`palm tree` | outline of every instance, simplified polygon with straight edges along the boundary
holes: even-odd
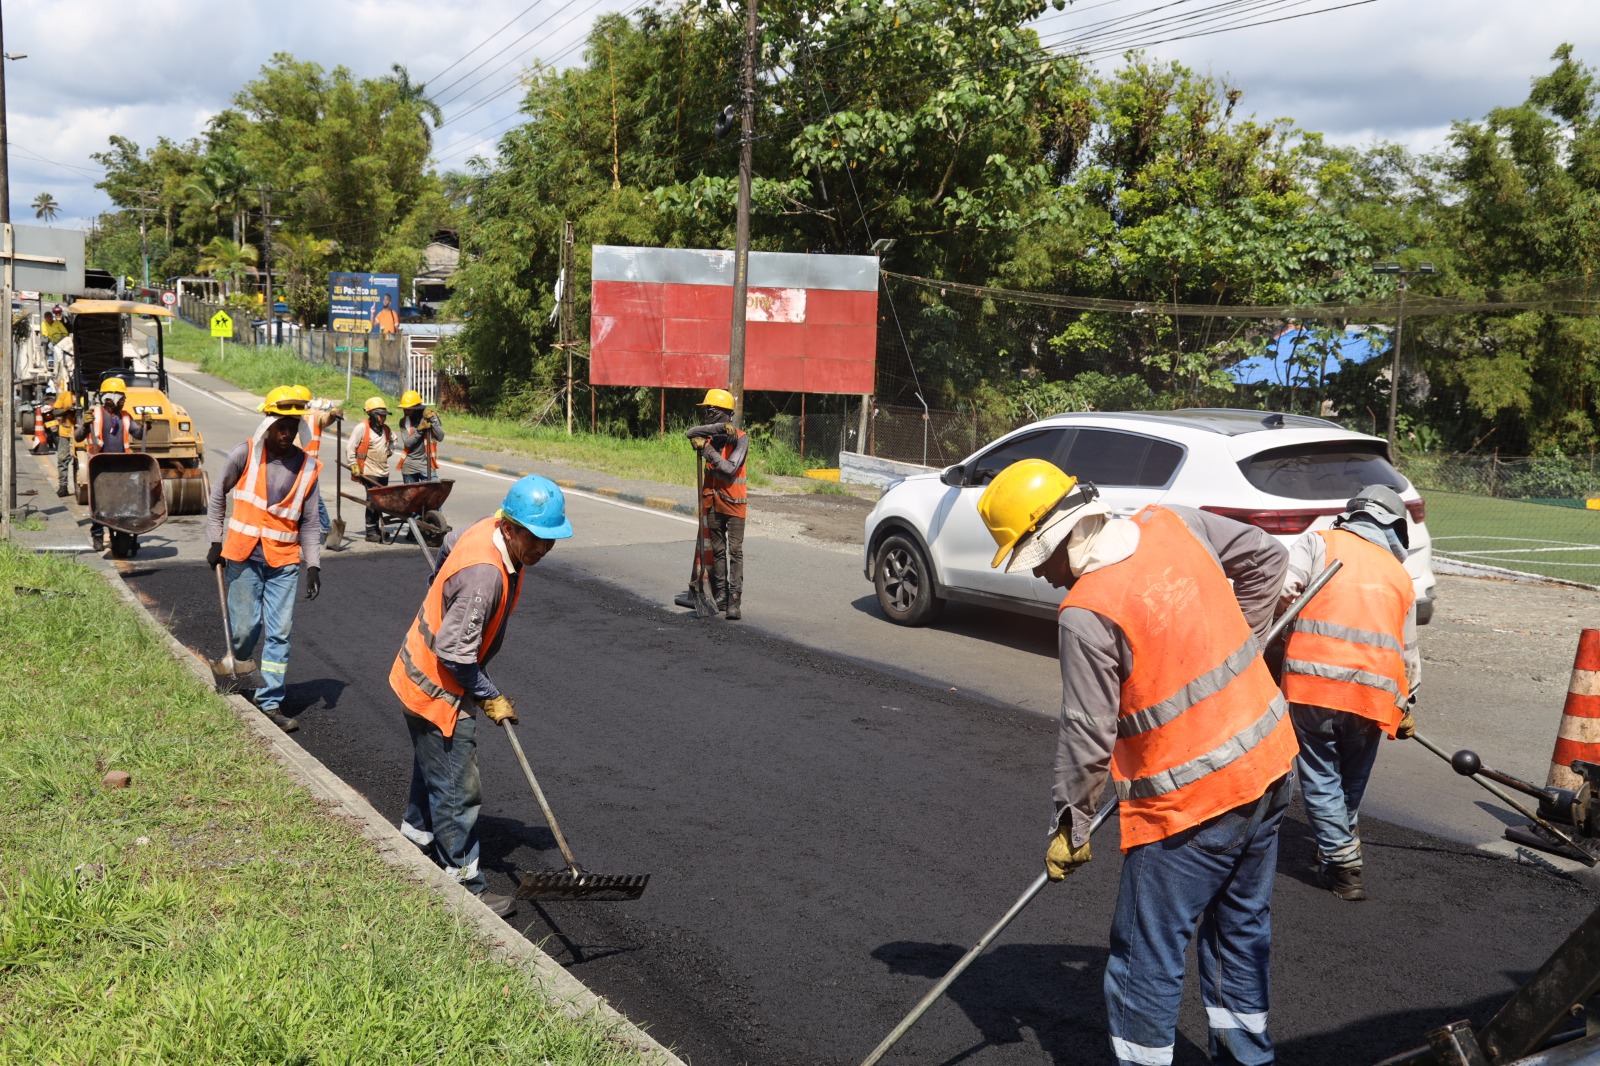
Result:
[[[36,217],[48,223],[52,221],[58,216],[60,205],[49,192],[41,192],[32,203]]]
[[[339,248],[338,241],[285,232],[274,236],[272,245],[275,265],[282,279],[281,291],[284,299],[299,322],[305,326],[326,312],[328,290],[325,269],[327,261]]]
[[[197,270],[223,281],[227,293],[232,293],[240,282],[250,273],[259,259],[257,249],[252,245],[239,243],[219,235],[210,241],[202,248]]]
[[[413,84],[404,65],[395,62],[392,66],[393,74],[383,79],[395,85],[398,104],[414,106],[424,139],[431,149],[433,130],[443,124],[444,116],[439,106],[425,93],[426,83]]]

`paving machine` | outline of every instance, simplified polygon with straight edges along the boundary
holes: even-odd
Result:
[[[134,315],[173,318],[173,312],[165,307],[133,301],[102,299],[80,299],[66,309],[73,316],[71,337],[57,348],[67,363],[66,379],[83,418],[97,401],[100,382],[109,377],[123,378],[127,387],[125,411],[136,420],[149,420],[141,450],[157,460],[167,509],[173,515],[205,513],[210,486],[203,466],[204,443],[201,431],[185,409],[171,400],[164,356],[164,333],[157,328],[151,345],[140,346],[132,340],[131,322]],[[76,444],[79,503],[88,503],[87,445],[83,441]]]

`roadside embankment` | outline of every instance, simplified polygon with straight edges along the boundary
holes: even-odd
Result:
[[[619,1064],[644,1061],[619,1033],[615,1018],[573,1020],[449,898],[385,862],[355,823],[323,806],[263,750],[263,739],[171,653],[163,637],[92,568],[0,545],[0,806],[0,1057],[3,1062],[541,1062]]]

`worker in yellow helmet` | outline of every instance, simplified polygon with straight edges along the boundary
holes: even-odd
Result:
[[[399,405],[403,411],[399,426],[399,435],[404,457],[400,467],[404,483],[437,480],[439,465],[437,455],[438,444],[445,438],[438,413],[425,408],[421,395],[416,390],[408,390],[400,398]]]
[[[228,588],[228,612],[236,660],[251,658],[258,640],[262,642],[260,669],[264,684],[253,693],[255,705],[286,733],[298,727],[283,711],[295,595],[303,568],[307,600],[320,595],[320,551],[323,531],[313,501],[317,496],[321,463],[294,443],[308,410],[308,399],[295,386],[281,386],[269,391],[261,408],[264,417],[250,440],[241,443],[230,453],[219,477],[213,481],[207,516],[208,566],[223,569]],[[226,496],[234,492],[232,515],[227,514]]]
[[[735,401],[731,393],[723,388],[708,389],[701,403],[706,423],[691,428],[685,433],[704,466],[699,475],[701,534],[698,539],[699,554],[691,573],[691,588],[673,599],[676,606],[695,607],[694,582],[700,573],[710,573],[714,603],[729,621],[742,618],[743,543],[747,513],[746,463],[748,452],[748,435],[735,425]]]
[[[74,432],[74,439],[86,442],[89,455],[104,453],[121,453],[129,450],[128,439],[144,440],[144,423],[136,421],[124,411],[127,390],[125,382],[119,377],[108,377],[101,382],[99,390],[100,403],[96,405],[91,414]],[[90,533],[93,550],[102,551],[104,547],[104,527],[91,521]]]
[[[74,463],[72,444],[77,413],[74,396],[62,383],[51,406],[51,417],[56,421],[57,435],[57,445],[58,497],[65,497],[71,494],[71,473]]]
[[[386,401],[380,396],[371,396],[364,404],[366,419],[355,428],[347,444],[346,461],[354,480],[365,487],[388,486],[394,447],[394,435],[386,423],[389,413]],[[382,512],[370,506],[365,511],[365,538],[369,543],[382,541],[381,526]]]

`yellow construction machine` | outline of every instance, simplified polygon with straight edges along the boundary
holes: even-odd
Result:
[[[164,336],[158,321],[152,344],[137,345],[131,327],[133,315],[172,318],[175,314],[166,307],[126,300],[80,299],[66,309],[71,318],[72,335],[57,348],[66,357],[66,379],[82,418],[87,418],[98,398],[100,382],[113,376],[127,383],[125,411],[136,420],[148,420],[144,442],[132,444],[158,459],[167,510],[174,515],[205,513],[210,488],[204,468],[204,443],[201,431],[185,409],[171,400],[164,358]],[[78,502],[87,503],[87,445],[76,443]]]

